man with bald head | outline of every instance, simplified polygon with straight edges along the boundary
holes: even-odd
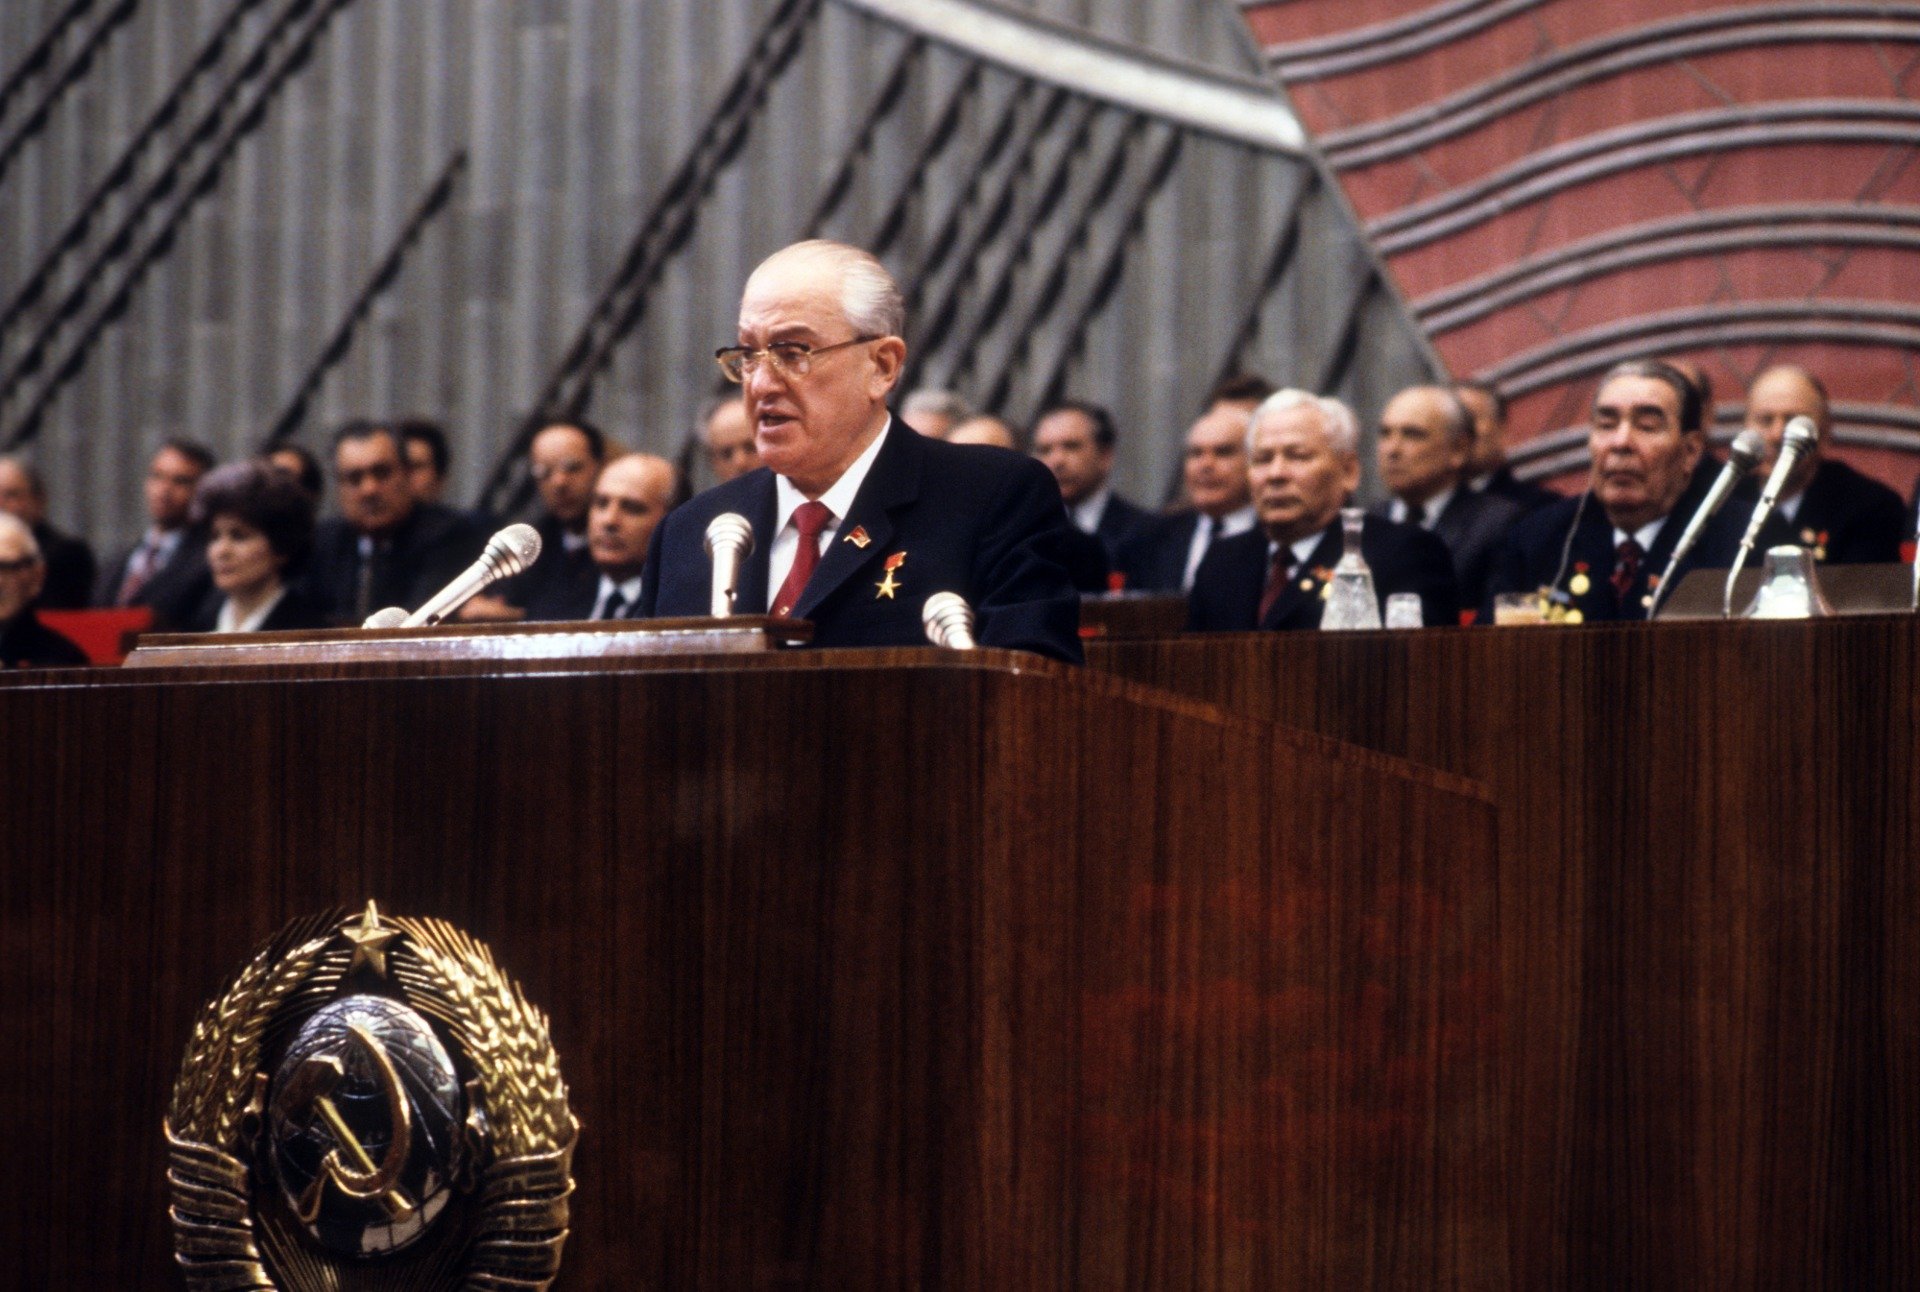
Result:
[[[1901,544],[1909,535],[1905,510],[1896,492],[1824,452],[1832,429],[1829,402],[1824,384],[1806,368],[1782,364],[1763,370],[1748,389],[1745,423],[1765,440],[1766,454],[1741,493],[1755,499],[1776,462],[1788,423],[1800,415],[1814,421],[1820,435],[1814,450],[1798,459],[1782,490],[1776,509],[1793,541],[1824,563],[1887,563],[1899,561]]]
[[[1440,537],[1451,553],[1464,605],[1477,608],[1482,599],[1493,555],[1523,510],[1510,500],[1466,488],[1463,478],[1475,445],[1474,419],[1464,402],[1448,386],[1428,385],[1404,389],[1389,401],[1382,414],[1377,445],[1378,473],[1393,497],[1375,508],[1375,513],[1398,522],[1416,525]]]
[[[1217,542],[1200,564],[1189,599],[1189,631],[1293,630],[1318,628],[1332,572],[1345,550],[1341,512],[1360,483],[1359,422],[1343,402],[1288,388],[1269,397],[1252,413],[1247,438],[1250,485],[1259,523],[1255,530]],[[1456,624],[1460,602],[1451,560],[1441,540],[1419,528],[1375,516],[1366,518],[1360,544],[1380,599],[1402,592],[1420,595],[1424,622],[1431,626]]]
[[[588,512],[587,541],[592,566],[589,574],[547,587],[528,608],[529,620],[602,620],[634,618],[640,604],[645,562],[654,530],[670,508],[678,483],[678,472],[665,458],[636,452],[613,459],[601,469],[592,489]]]
[[[83,651],[69,639],[40,623],[33,607],[41,593],[46,574],[44,559],[29,524],[9,512],[0,511],[0,669],[85,665],[88,661]]]
[[[1173,515],[1154,518],[1121,544],[1116,562],[1130,590],[1185,592],[1191,588],[1200,563],[1216,541],[1252,530],[1256,519],[1249,491],[1245,442],[1251,412],[1274,390],[1264,379],[1249,375],[1231,379],[1215,390],[1207,409],[1186,433],[1182,464],[1184,494],[1193,509]]]
[[[933,592],[954,592],[972,605],[978,643],[1079,660],[1078,598],[1057,556],[1067,517],[1054,481],[1038,463],[989,448],[951,445],[919,435],[892,415],[888,405],[906,359],[904,305],[893,278],[874,256],[845,244],[815,240],[792,245],[763,261],[748,279],[739,310],[737,341],[715,354],[723,373],[741,384],[763,467],[706,492],[671,513],[655,531],[640,610],[643,615],[698,616],[709,612],[711,563],[702,545],[711,520],[730,512],[748,520],[755,543],[740,573],[735,611],[812,621],[819,646],[912,646],[926,643],[921,608]]]

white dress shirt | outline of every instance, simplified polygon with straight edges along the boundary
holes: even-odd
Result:
[[[637,575],[616,584],[611,577],[603,573],[600,577],[595,603],[590,618],[597,621],[606,617],[606,609],[611,596],[617,591],[623,599],[620,617],[628,618],[639,599],[642,589],[642,575]]]
[[[1422,504],[1422,519],[1419,527],[1432,532],[1438,518],[1446,509],[1457,491],[1458,486],[1451,486],[1442,492],[1431,497]],[[1395,496],[1389,505],[1389,518],[1397,523],[1407,523],[1410,508],[1408,503]]]
[[[783,586],[796,558],[800,537],[792,515],[808,498],[785,477],[776,474],[776,536],[770,549],[767,594],[769,605]],[[891,415],[868,447],[818,500],[830,510],[831,517],[817,539],[822,557],[828,551],[892,427]]]
[[[1257,513],[1251,503],[1244,507],[1218,518],[1203,513],[1197,517],[1187,556],[1181,585],[1183,591],[1191,591],[1198,566],[1213,543],[1223,538],[1232,537],[1250,530],[1255,522]]]
[[[1103,486],[1069,509],[1070,515],[1076,527],[1089,534],[1096,534],[1112,492],[1111,488]]]

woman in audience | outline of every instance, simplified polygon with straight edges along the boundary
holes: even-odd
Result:
[[[289,474],[263,461],[247,461],[221,467],[205,475],[195,495],[194,520],[208,529],[207,559],[220,600],[199,626],[203,631],[244,632],[320,628],[328,625],[321,608],[290,582],[311,549],[315,522],[315,502]]]

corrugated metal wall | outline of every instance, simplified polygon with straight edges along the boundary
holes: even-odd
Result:
[[[0,148],[16,145],[0,176],[0,307],[16,297],[159,106],[178,90],[179,108],[40,294],[0,336],[0,373],[21,376],[0,411],[0,440],[45,406],[31,449],[55,490],[55,519],[107,543],[136,529],[145,456],[161,437],[184,432],[239,454],[272,427],[434,182],[464,149],[468,163],[314,397],[297,437],[311,445],[351,414],[420,412],[445,420],[456,439],[455,491],[475,497],[771,20],[788,7],[779,0],[97,0],[0,108]],[[629,446],[675,452],[713,388],[710,351],[730,339],[739,284],[758,257],[802,234],[827,182],[851,155],[854,181],[822,231],[867,242],[904,193],[905,220],[887,259],[905,276],[939,259],[938,232],[970,183],[1006,185],[1012,214],[978,237],[975,261],[928,275],[928,297],[949,302],[950,322],[920,372],[979,398],[1000,384],[1003,412],[1023,420],[1049,391],[1109,402],[1122,420],[1121,486],[1157,502],[1176,468],[1179,436],[1211,381],[1236,357],[1281,380],[1331,384],[1371,406],[1429,362],[1393,299],[1373,290],[1349,216],[1301,160],[1073,100],[1001,175],[976,163],[1006,108],[1033,114],[1034,82],[824,0],[693,220],[593,390],[588,413]],[[67,321],[46,331],[106,239],[232,81],[239,89],[218,125],[223,133],[304,39],[310,47],[202,200],[185,208],[170,248],[134,286],[117,321],[98,314],[186,193],[166,190]],[[1229,0],[1034,0],[1041,15],[1243,77],[1260,66]],[[0,76],[11,76],[75,0],[10,0],[0,11]],[[904,93],[861,151],[852,147],[886,78],[911,56]],[[97,41],[90,69],[37,115],[70,58]],[[49,378],[91,331],[82,366],[49,397]],[[1265,278],[1276,247],[1297,247],[1284,274]],[[929,151],[929,132],[951,123],[947,146]],[[226,134],[193,153],[192,176]],[[1046,182],[1058,178],[1059,202],[1042,210]],[[40,365],[21,366],[44,331]]]

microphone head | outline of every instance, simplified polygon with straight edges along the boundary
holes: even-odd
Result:
[[[1751,429],[1743,429],[1734,439],[1729,447],[1729,463],[1735,467],[1737,472],[1743,474],[1750,470],[1765,457],[1765,443],[1759,433]]]
[[[957,594],[949,591],[941,591],[929,596],[923,606],[923,622],[929,639],[934,645],[947,648],[967,649],[974,645],[972,635],[973,613],[967,601]]]
[[[529,568],[538,557],[543,545],[540,534],[532,525],[517,522],[497,532],[489,541],[481,559],[487,564],[493,579],[505,578],[520,573]]]
[[[1797,453],[1803,453],[1817,444],[1819,437],[1818,427],[1812,419],[1804,415],[1800,415],[1791,419],[1787,425],[1783,440],[1783,450],[1792,445]]]
[[[369,616],[361,626],[365,629],[385,629],[403,627],[409,616],[407,611],[399,607],[386,607]]]
[[[744,557],[752,553],[754,545],[752,526],[744,517],[736,513],[723,513],[712,520],[707,528],[704,541],[705,552],[712,558],[717,548],[723,546],[735,548],[740,556]]]

